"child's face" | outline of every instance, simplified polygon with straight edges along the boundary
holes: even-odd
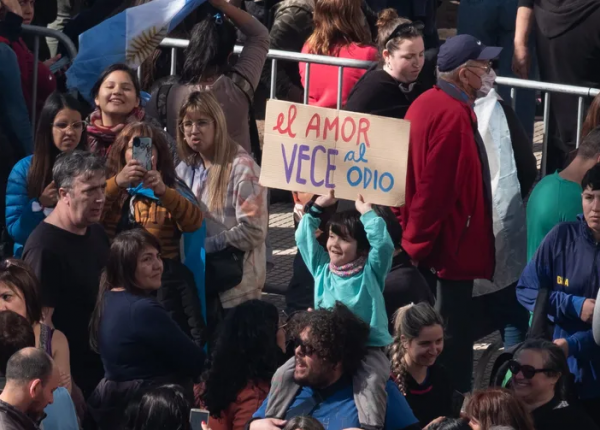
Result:
[[[327,249],[332,263],[336,266],[341,266],[350,263],[358,258],[357,251],[357,241],[354,239],[347,236],[347,240],[342,238],[330,230],[327,242]]]

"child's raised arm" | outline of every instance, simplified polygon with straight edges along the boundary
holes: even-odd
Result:
[[[337,200],[334,196],[334,192],[331,190],[329,196],[319,196],[307,213],[302,217],[296,231],[295,236],[298,249],[310,273],[314,277],[319,267],[329,264],[330,259],[328,253],[319,243],[316,238],[316,231],[320,224],[320,217],[322,209],[335,204]]]
[[[371,248],[368,255],[367,264],[371,266],[379,282],[378,283],[382,291],[385,285],[385,280],[390,270],[395,249],[393,242],[389,234],[385,221],[372,210],[372,205],[364,201],[363,197],[359,193],[355,205],[356,209],[361,213],[361,221],[363,225]]]

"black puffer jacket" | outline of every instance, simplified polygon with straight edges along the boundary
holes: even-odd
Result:
[[[27,416],[13,406],[1,401],[0,402],[0,429],[5,430],[40,430],[37,424]]]

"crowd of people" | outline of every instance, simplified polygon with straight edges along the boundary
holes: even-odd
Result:
[[[574,99],[562,94],[551,104],[548,175],[539,180],[532,144],[535,92],[518,90],[512,104],[507,91],[495,85],[496,76],[536,77],[536,66],[543,81],[597,87],[600,38],[593,21],[600,7],[597,0],[504,2],[461,0],[457,35],[440,44],[436,27],[437,0],[284,0],[278,3],[210,0],[187,17],[171,34],[190,38],[178,76],[170,76],[161,47],[143,63],[139,74],[125,64],[113,64],[99,73],[90,95],[67,90],[64,70],[53,66],[65,52],[41,40],[36,59],[22,24],[36,24],[61,30],[72,39],[126,7],[147,3],[100,0],[85,5],[75,1],[0,0],[0,187],[3,212],[0,259],[0,429],[13,430],[300,430],[598,429],[600,425],[600,351],[592,331],[600,281],[597,265],[600,236],[600,95],[591,103],[581,132],[575,127]],[[279,99],[353,111],[410,121],[410,133],[404,206],[378,206],[359,193],[355,201],[338,200],[333,190],[325,195],[292,192],[297,248],[283,310],[261,299],[269,266],[268,226],[270,191],[260,185],[261,144],[256,122],[262,87],[272,84],[268,48],[375,62],[369,70],[345,68],[339,87],[337,67],[306,64],[278,61],[273,82]],[[497,329],[503,338],[506,360],[496,363],[488,389],[473,390],[473,342]],[[198,268],[200,248],[191,246],[202,230],[204,268]],[[232,55],[237,42],[244,43],[240,55]]]

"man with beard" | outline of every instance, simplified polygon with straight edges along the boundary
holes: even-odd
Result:
[[[452,370],[451,375],[455,388],[463,394],[471,390],[473,353],[472,324],[471,316],[474,279],[492,279],[495,262],[495,242],[492,218],[492,200],[490,171],[484,143],[478,131],[473,105],[483,84],[493,78],[490,62],[500,54],[501,48],[484,46],[481,42],[469,35],[459,35],[449,39],[441,46],[438,58],[438,81],[436,86],[424,93],[412,103],[405,117],[410,123],[410,147],[408,155],[405,206],[394,210],[401,219],[403,230],[402,247],[423,273],[436,299],[435,307],[444,319],[448,341],[439,360]]]
[[[92,392],[104,374],[100,357],[90,349],[88,326],[97,298],[101,272],[107,261],[109,250],[109,240],[104,230],[98,223],[101,217],[105,199],[106,182],[104,160],[93,154],[77,150],[59,155],[53,168],[53,179],[58,191],[58,202],[52,213],[32,232],[24,247],[23,260],[31,266],[40,282],[44,322],[63,332],[69,341],[71,372],[74,381],[86,396]]]
[[[340,430],[360,427],[357,408],[354,400],[352,376],[367,353],[366,343],[369,335],[369,326],[352,313],[348,308],[338,302],[333,309],[320,309],[298,315],[291,322],[291,332],[296,344],[295,352],[296,364],[293,370],[293,378],[296,384],[296,390],[281,390],[278,381],[273,381],[270,393],[249,424],[249,430],[276,430],[285,425],[286,421],[295,417],[308,415],[318,420],[329,430]],[[403,430],[420,429],[419,424],[398,387],[390,379],[386,386],[388,398],[386,417],[384,429]]]
[[[4,430],[38,430],[38,424],[44,416],[44,408],[53,402],[53,391],[58,388],[60,377],[58,369],[54,365],[51,358],[42,350],[31,347],[20,350],[8,360],[6,372],[6,385],[0,396],[0,428]]]

